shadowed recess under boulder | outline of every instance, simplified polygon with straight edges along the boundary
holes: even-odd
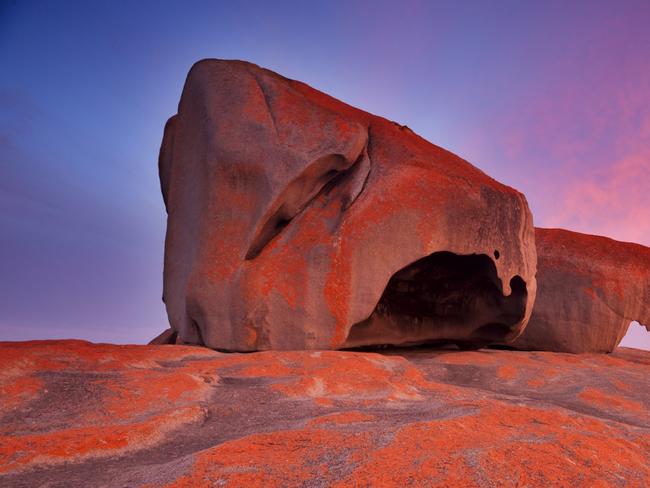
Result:
[[[382,344],[404,345],[428,342],[452,342],[463,348],[477,348],[508,338],[517,324],[522,321],[526,310],[527,293],[525,284],[519,276],[513,277],[510,284],[512,291],[511,296],[504,296],[501,291],[502,287],[492,259],[485,255],[473,255],[461,256],[447,252],[438,252],[419,260],[395,273],[391,278],[379,302],[370,317],[352,327],[344,346],[349,347]]]

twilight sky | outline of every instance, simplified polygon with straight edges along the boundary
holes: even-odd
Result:
[[[499,180],[526,193],[538,226],[558,226],[650,245],[650,5],[649,1],[521,2],[362,2],[34,1],[0,0],[0,340],[73,337],[106,342],[145,342],[168,326],[161,298],[165,215],[157,177],[157,157],[164,123],[175,111],[186,74],[193,62],[206,57],[245,59],[305,82],[348,103],[407,125],[431,141],[455,152]],[[650,335],[637,325],[631,327],[623,345],[650,349]]]

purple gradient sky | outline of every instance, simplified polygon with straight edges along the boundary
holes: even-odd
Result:
[[[527,193],[537,225],[564,227],[650,245],[650,2],[583,2],[455,2],[179,2],[0,1],[0,340],[73,337],[112,342],[144,342],[165,328],[167,322],[160,296],[165,215],[158,184],[156,162],[164,121],[175,112],[185,75],[193,62],[206,57],[246,59],[307,83],[351,104],[408,125],[424,137],[464,157],[494,177]],[[633,325],[623,344],[650,349],[650,334]]]

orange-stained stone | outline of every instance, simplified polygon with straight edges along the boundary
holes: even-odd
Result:
[[[650,353],[621,348],[609,356],[498,350],[463,352],[429,349],[383,349],[379,352],[302,351],[225,354],[189,346],[118,346],[77,341],[42,341],[25,343],[0,343],[0,389],[0,486],[192,487],[197,486],[297,487],[314,485],[375,487],[466,486],[618,486],[646,488],[650,483],[647,455],[650,450],[650,392],[647,387]]]
[[[498,368],[497,373],[497,377],[504,380],[511,380],[515,379],[518,375],[518,368],[512,365],[505,365]]]
[[[227,442],[197,455],[191,472],[166,485],[169,488],[191,488],[209,483],[209,480],[226,480],[227,486],[256,487],[274,487],[281,488],[295,486],[304,486],[330,477],[332,472],[331,459],[345,463],[350,453],[370,444],[372,436],[369,432],[355,433],[338,432],[334,430],[317,429],[278,431],[268,434],[255,434],[239,439]]]
[[[316,426],[326,424],[348,424],[362,422],[368,422],[377,418],[373,415],[367,414],[357,411],[351,411],[349,412],[340,412],[315,418],[309,422],[309,426]]]
[[[147,418],[146,421],[125,424],[75,427],[55,432],[17,436],[8,435],[0,437],[0,459],[5,461],[0,467],[0,474],[8,472],[17,472],[35,465],[53,465],[119,455],[151,446],[161,441],[167,433],[186,424],[201,421],[206,413],[200,406],[190,406]]]
[[[579,395],[580,399],[588,403],[595,404],[607,410],[613,409],[628,412],[650,413],[646,409],[641,403],[623,398],[615,395],[606,393],[599,389],[590,387],[584,389]]]

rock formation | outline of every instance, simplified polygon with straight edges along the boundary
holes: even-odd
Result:
[[[637,320],[650,330],[650,249],[637,244],[616,241],[608,238],[577,233],[559,229],[539,229],[535,230],[538,259],[538,288],[537,297],[531,320],[522,335],[513,344],[515,348],[524,349],[575,352],[611,352],[620,342],[632,321]]]
[[[240,486],[251,487],[358,486],[407,487],[436,486],[650,486],[650,417],[650,391],[647,387],[650,352],[620,348],[611,355],[488,350],[465,352],[411,348],[385,354],[338,351],[275,351],[247,354],[223,354],[206,348],[183,346],[132,346],[98,345],[77,341],[43,341],[26,343],[0,343],[0,484],[3,488],[48,486],[111,487],[165,487]]]
[[[173,331],[162,339],[198,344],[229,351],[280,349],[334,349],[363,345],[450,341],[469,346],[514,339],[526,324],[534,304],[536,260],[531,216],[524,195],[492,179],[465,161],[417,136],[408,128],[354,108],[300,83],[245,62],[207,60],[197,63],[189,72],[177,113],[166,124],[159,160],[161,185],[168,214],[164,277],[164,299]]]

